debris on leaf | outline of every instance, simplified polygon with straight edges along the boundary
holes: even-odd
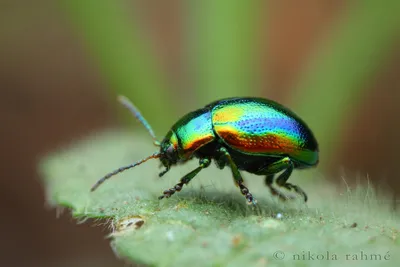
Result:
[[[357,227],[357,223],[355,222],[349,226],[351,227],[349,228],[356,228]]]
[[[133,216],[128,216],[121,219],[117,222],[114,229],[114,233],[111,235],[116,235],[139,229],[145,222],[145,221],[141,216],[135,215],[131,215]]]

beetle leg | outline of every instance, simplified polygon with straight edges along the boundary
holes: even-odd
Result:
[[[247,201],[247,204],[251,204],[255,205],[257,202],[256,200],[251,193],[250,193],[248,188],[244,185],[244,181],[235,163],[232,159],[230,154],[229,153],[224,147],[220,148],[220,152],[225,156],[231,168],[235,184],[238,186],[241,192],[245,197]]]
[[[164,171],[163,169],[163,171],[159,173],[159,177],[161,177],[167,173],[170,169],[170,167],[166,167]]]
[[[273,184],[274,176],[276,175],[272,174],[268,174],[267,176],[266,174],[265,181],[266,185],[268,186],[272,195],[276,196],[283,201],[285,201],[289,199],[289,197],[283,194],[274,188],[272,184]]]
[[[220,169],[223,169],[225,167],[226,163],[225,154],[223,157],[219,157],[214,159],[215,162],[217,167]]]
[[[176,191],[180,192],[184,184],[188,184],[202,169],[208,167],[212,161],[208,158],[202,158],[204,159],[200,159],[199,163],[199,167],[198,167],[181,178],[179,183],[178,183],[173,187],[164,191],[163,190],[163,195],[159,197],[159,199],[168,198],[172,196]]]
[[[276,182],[277,185],[281,187],[283,187],[289,190],[293,190],[292,189],[298,194],[302,195],[304,199],[304,200],[306,203],[308,199],[307,195],[299,186],[291,184],[292,183],[287,183],[287,181],[289,178],[294,168],[293,163],[292,163],[289,158],[290,163],[289,167],[281,174],[277,177]]]
[[[280,186],[282,186],[289,190],[293,190],[292,189],[298,194],[302,195],[304,199],[304,202],[307,202],[308,198],[308,197],[304,190],[299,187],[299,186],[289,183],[286,182],[282,185],[279,184],[279,180],[277,180],[277,184]]]
[[[267,169],[262,171],[268,174],[265,180],[266,184],[270,188],[272,195],[277,195],[280,199],[285,200],[289,199],[289,197],[285,196],[276,190],[272,185],[273,181],[273,177],[272,173],[276,173],[280,171],[285,170],[284,172],[280,174],[276,180],[276,184],[281,187],[283,187],[289,190],[294,190],[298,194],[303,196],[305,202],[307,202],[308,197],[304,190],[298,186],[287,182],[294,168],[293,163],[290,158],[286,157],[273,163],[274,164],[269,165]]]

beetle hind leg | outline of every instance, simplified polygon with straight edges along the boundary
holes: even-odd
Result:
[[[278,181],[277,179],[277,184],[280,186],[284,187],[289,190],[293,190],[292,189],[298,194],[303,196],[304,200],[304,202],[307,202],[308,198],[308,197],[304,190],[299,187],[299,186],[289,183],[287,183],[287,182],[282,185],[279,185]]]
[[[200,167],[198,167],[181,178],[179,183],[178,183],[173,187],[164,191],[163,190],[163,195],[159,196],[159,199],[168,198],[178,191],[178,192],[182,190],[183,185],[188,184],[202,169],[207,167],[211,164],[211,160],[207,158],[202,158],[204,159],[200,159],[199,166]]]
[[[272,195],[277,196],[280,200],[285,201],[289,199],[290,198],[286,195],[282,193],[273,187],[274,174],[270,174],[265,177],[265,182],[266,184],[269,188]]]
[[[287,157],[286,157],[268,166],[268,169],[262,171],[267,174],[266,179],[266,183],[270,190],[272,194],[278,196],[282,200],[287,200],[292,198],[283,194],[277,190],[272,186],[273,182],[274,175],[271,173],[275,173],[284,170],[276,179],[276,183],[279,187],[283,187],[289,190],[294,190],[295,192],[303,197],[305,202],[308,200],[307,193],[298,186],[287,182],[294,168],[292,161]]]

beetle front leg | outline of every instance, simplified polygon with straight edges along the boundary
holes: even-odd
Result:
[[[256,200],[251,193],[250,193],[248,188],[244,185],[244,181],[235,163],[232,159],[230,154],[229,153],[226,149],[222,147],[219,151],[225,156],[231,168],[235,184],[238,186],[241,192],[245,197],[247,201],[247,204],[251,204],[255,205],[257,202]]]
[[[208,158],[204,158],[199,160],[199,167],[187,174],[183,177],[181,178],[179,183],[178,183],[173,187],[164,191],[163,190],[163,195],[159,197],[159,199],[168,198],[172,196],[176,191],[180,192],[184,184],[188,184],[202,169],[208,167],[212,161]]]

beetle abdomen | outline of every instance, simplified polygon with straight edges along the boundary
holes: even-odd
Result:
[[[312,133],[304,122],[291,111],[277,103],[269,100],[258,98],[234,98],[215,102],[211,114],[214,130],[225,143],[231,147],[243,153],[254,155],[263,155],[276,156],[287,155],[303,164],[314,165],[318,160],[318,148],[317,143]]]

